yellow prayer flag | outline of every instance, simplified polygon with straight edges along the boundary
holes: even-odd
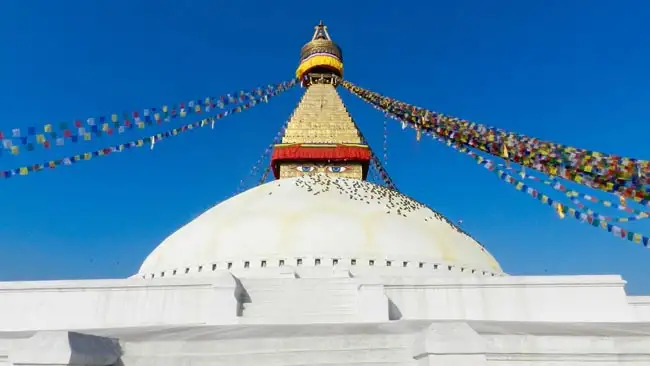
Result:
[[[18,146],[11,146],[11,153],[14,155],[18,155],[20,151]]]
[[[36,137],[37,143],[42,144],[46,141],[45,136],[42,134],[38,134]]]
[[[104,123],[103,125],[102,123],[102,131],[106,132],[106,131],[110,130],[108,129],[110,128],[108,123]]]
[[[562,204],[558,203],[556,206],[556,211],[559,217],[562,219],[566,216],[565,215],[563,211],[563,207]]]
[[[642,239],[642,235],[637,233],[636,232],[633,236],[633,241],[636,243],[641,243]]]
[[[88,141],[92,139],[92,135],[89,133],[84,133],[84,135],[83,136],[85,141]]]
[[[180,113],[179,113],[181,118],[182,118],[186,117],[187,113],[185,110],[186,109],[181,109]]]
[[[90,153],[84,153],[84,160],[90,160],[92,158],[92,154]]]
[[[44,127],[44,132],[52,132],[52,125],[50,124],[46,124]]]
[[[19,174],[25,176],[23,175],[28,175],[29,171],[27,167],[20,167],[19,170]]]
[[[112,122],[117,122],[118,120],[118,115],[116,114],[112,114],[111,118]]]

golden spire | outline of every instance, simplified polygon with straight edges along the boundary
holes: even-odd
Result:
[[[365,179],[370,159],[370,151],[367,145],[363,142],[356,125],[347,110],[336,89],[343,70],[341,49],[331,39],[326,26],[321,22],[315,28],[312,40],[303,47],[297,74],[307,89],[289,120],[281,144],[275,145],[272,161],[273,170],[276,178],[285,178],[317,173],[360,179]]]
[[[298,105],[291,116],[282,140],[282,144],[361,144],[359,133],[341,98],[332,84],[312,83],[305,92]]]

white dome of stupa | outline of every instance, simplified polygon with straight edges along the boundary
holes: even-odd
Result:
[[[138,275],[145,277],[160,277],[220,269],[250,269],[270,267],[299,266],[307,267],[341,265],[379,268],[389,266],[427,269],[434,268],[442,272],[462,272],[488,275],[503,274],[498,263],[480,244],[436,212],[396,191],[361,180],[316,175],[274,181],[254,188],[231,198],[211,208],[164,240],[143,262]]]

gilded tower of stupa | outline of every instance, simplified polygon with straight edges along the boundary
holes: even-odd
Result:
[[[322,22],[316,26],[312,39],[302,49],[296,75],[306,90],[298,105],[291,116],[284,135],[280,144],[275,145],[272,160],[272,165],[275,177],[279,179],[314,174],[324,174],[349,178],[362,179],[366,178],[371,155],[369,148],[362,139],[355,123],[348,112],[336,89],[343,74],[343,57],[341,49],[331,38],[325,25]]]

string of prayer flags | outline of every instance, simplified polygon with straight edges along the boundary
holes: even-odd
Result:
[[[608,200],[602,200],[588,194],[569,189],[551,175],[549,179],[543,180],[533,175],[527,174],[525,170],[525,166],[521,165],[521,171],[517,174],[524,179],[528,179],[548,185],[552,188],[566,195],[566,197],[581,210],[590,215],[594,215],[598,219],[609,222],[627,222],[650,218],[650,211],[644,211],[638,210],[624,203],[624,197],[620,205]],[[633,216],[623,217],[613,217],[596,214],[580,201],[581,198],[592,203],[599,203],[605,207],[618,209],[627,213],[633,214]],[[508,165],[510,164],[506,159],[506,164],[497,164],[500,168],[512,171],[514,169]],[[386,113],[387,117],[398,121],[404,124],[404,122],[396,116]],[[502,151],[501,157],[505,159],[507,156],[507,151]],[[381,108],[373,105],[374,108],[381,110]]]
[[[248,101],[244,104],[238,105],[232,109],[221,112],[214,116],[208,117],[192,123],[144,138],[117,145],[110,146],[94,151],[36,164],[8,170],[0,171],[0,179],[6,179],[18,176],[26,176],[32,173],[43,171],[47,169],[54,169],[61,166],[67,166],[75,164],[82,161],[88,161],[95,157],[101,157],[131,149],[146,146],[153,148],[154,143],[159,143],[163,140],[176,136],[182,133],[190,131],[210,125],[214,121],[222,119],[230,115],[244,111],[253,107],[263,101],[271,98],[287,90],[296,84],[292,83],[284,86],[263,92],[262,96]]]
[[[10,134],[6,134],[0,131],[0,140],[2,144],[0,148],[0,157],[5,150],[14,156],[26,151],[34,151],[36,146],[41,146],[46,149],[56,146],[62,146],[68,143],[76,143],[82,141],[90,141],[96,138],[108,135],[121,134],[132,130],[145,128],[189,116],[210,113],[228,106],[249,102],[260,98],[264,99],[266,95],[278,90],[285,90],[297,84],[295,79],[277,84],[271,84],[251,90],[241,90],[232,94],[228,94],[218,97],[208,97],[175,104],[135,111],[128,113],[106,115],[56,124],[48,123],[41,127],[13,128]]]
[[[558,173],[558,166],[551,164],[546,164],[543,156],[539,155],[534,159],[523,160],[516,156],[510,159],[521,164],[531,166],[535,169],[550,174],[560,175],[564,178],[586,185],[609,192],[618,191],[626,196],[631,197],[636,201],[646,203],[650,195],[645,188],[641,187],[639,191],[635,191],[635,188],[626,184],[627,182],[618,180],[613,178],[609,180],[605,177],[589,174],[584,174],[583,172],[570,167],[564,167]],[[456,141],[499,157],[498,150],[493,143],[486,145],[482,145],[474,139],[463,139],[463,136],[456,131],[444,126],[438,125],[435,129],[430,127],[429,131],[445,137],[454,139]],[[419,119],[415,119],[410,112],[394,108],[390,111],[400,116],[403,120],[407,120],[413,125],[417,125]],[[375,101],[358,94],[358,96],[382,110],[386,109]],[[637,185],[641,181],[637,181]]]
[[[385,183],[387,187],[394,190],[398,190],[397,187],[377,156],[372,149],[369,149],[371,161],[378,174],[380,175],[380,179]],[[367,145],[370,146],[367,140],[359,128],[356,126],[362,142]],[[390,116],[388,113],[387,115],[389,118]]]
[[[428,135],[454,149],[465,154],[474,159],[477,164],[482,167],[498,176],[503,181],[512,185],[515,189],[536,199],[541,203],[546,205],[554,209],[560,218],[571,217],[579,221],[609,232],[618,237],[635,243],[642,244],[646,247],[650,247],[650,237],[630,231],[606,221],[598,218],[602,216],[598,213],[588,214],[567,206],[543,193],[536,190],[510,175],[505,170],[497,169],[500,165],[495,163],[491,160],[487,159],[476,153],[468,146],[453,140],[452,138],[447,138],[437,135],[433,132],[429,132]],[[386,114],[399,121],[403,121],[402,116],[389,112]]]
[[[564,194],[572,203],[585,212],[590,215],[596,215],[597,218],[608,222],[624,222],[635,221],[648,218],[650,217],[650,211],[644,211],[638,210],[630,206],[618,204],[608,200],[603,200],[588,194],[569,189],[556,179],[552,178],[551,179],[543,180],[538,177],[524,173],[520,175],[522,178],[538,182],[549,186],[553,189]],[[612,208],[634,215],[627,217],[616,217],[597,215],[584,204],[580,199],[593,203],[597,203],[608,208]],[[509,168],[502,164],[498,164],[499,167],[508,170],[513,170]]]
[[[240,180],[236,194],[242,193],[246,188],[246,183],[250,177],[253,177],[258,171],[264,162],[266,160],[270,157],[273,151],[274,146],[280,143],[284,135],[289,123],[290,119],[287,120],[279,131],[278,131],[273,140],[265,149],[252,168],[247,177]],[[261,178],[260,182],[265,182],[265,178]],[[271,169],[271,164],[268,164],[267,169]]]
[[[546,174],[553,175],[608,192],[617,192],[623,196],[642,204],[650,204],[650,161],[612,155],[561,145],[522,135],[447,116],[408,104],[359,87],[345,80],[340,84],[352,93],[380,110],[397,116],[403,122],[445,138],[449,138],[458,143],[501,158],[507,152],[509,161],[526,166]]]
[[[641,243],[647,248],[650,244],[650,238],[639,233],[632,232],[603,220],[597,218],[600,214],[589,215],[569,207],[536,190],[510,175],[503,170],[495,169],[498,165],[472,151],[468,148],[454,143],[453,141],[437,138],[437,140],[442,142],[460,152],[464,153],[475,160],[477,164],[494,173],[503,181],[512,185],[517,190],[527,194],[542,203],[554,208],[561,219],[568,216],[580,221],[605,230],[620,238],[629,240],[635,243]]]
[[[424,115],[425,119],[420,119],[415,123],[427,126],[443,123],[448,127],[454,129],[456,133],[478,139],[485,137],[484,141],[499,144],[506,143],[509,148],[515,146],[521,148],[520,143],[531,144],[535,147],[541,148],[540,152],[548,158],[559,160],[565,159],[569,163],[578,161],[577,165],[585,165],[584,170],[588,172],[593,172],[595,168],[599,168],[598,164],[606,163],[613,161],[625,168],[622,174],[628,177],[634,172],[639,176],[647,181],[650,164],[646,161],[631,158],[627,158],[574,148],[539,140],[522,135],[516,134],[470,122],[453,117],[449,117],[438,113],[432,112],[401,102],[395,101],[391,99],[358,87],[348,82],[342,82],[342,85],[353,92],[375,100],[381,102],[384,106],[405,109],[408,113],[416,115]],[[556,150],[562,150],[559,154]],[[426,119],[429,115],[433,116]]]

